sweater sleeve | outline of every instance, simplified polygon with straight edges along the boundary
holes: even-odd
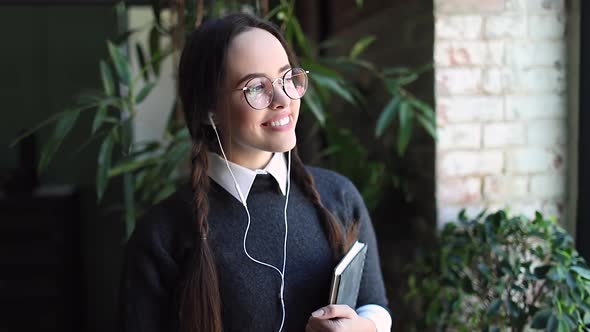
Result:
[[[170,253],[169,232],[166,227],[167,215],[159,208],[153,208],[138,224],[126,246],[124,263],[121,281],[120,298],[120,331],[125,332],[167,332],[176,330],[174,296],[175,286],[178,275],[178,267]]]
[[[348,185],[346,191],[348,198],[349,210],[352,214],[352,220],[358,220],[360,227],[359,241],[364,243],[368,246],[366,259],[357,302],[357,307],[369,304],[379,305],[389,311],[385,288],[381,269],[376,236],[368,211],[360,194],[356,188],[351,182],[347,181]]]

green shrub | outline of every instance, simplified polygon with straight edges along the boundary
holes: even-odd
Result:
[[[421,254],[409,268],[409,290],[405,298],[420,318],[416,323],[416,330],[457,331],[525,331],[529,330],[564,331],[590,331],[590,271],[585,261],[576,251],[571,237],[553,221],[545,219],[539,212],[533,220],[522,217],[510,217],[504,210],[488,215],[483,213],[472,219],[461,212],[457,223],[448,223],[438,236],[439,242],[430,250]]]

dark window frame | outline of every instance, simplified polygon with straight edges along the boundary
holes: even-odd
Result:
[[[588,92],[590,88],[590,3],[587,1],[580,1],[581,10],[580,13],[580,57],[579,118],[578,167],[579,171],[578,178],[578,197],[577,206],[576,237],[577,248],[581,255],[588,261],[590,261],[590,152],[590,107],[590,95]]]

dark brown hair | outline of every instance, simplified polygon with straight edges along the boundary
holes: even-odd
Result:
[[[209,180],[207,175],[208,161],[206,152],[214,149],[212,127],[205,123],[207,112],[219,106],[220,97],[219,92],[225,83],[227,50],[231,42],[236,35],[253,28],[259,28],[268,31],[278,39],[286,51],[292,66],[296,63],[293,53],[277,28],[270,23],[247,14],[233,14],[222,18],[205,22],[189,36],[181,56],[179,68],[179,92],[183,107],[185,119],[193,141],[191,182],[194,196],[195,243],[194,248],[185,270],[179,296],[179,311],[180,327],[182,332],[222,332],[221,305],[218,276],[212,251],[207,239],[208,229],[207,219],[209,206],[208,202]],[[306,169],[295,148],[292,153],[292,169],[294,181],[314,205],[317,209],[336,261],[341,257],[349,242],[349,236],[345,237],[342,225],[322,203],[312,176]]]

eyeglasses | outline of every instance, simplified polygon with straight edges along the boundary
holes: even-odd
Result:
[[[308,83],[308,78],[307,74],[310,72],[300,68],[292,68],[281,77],[277,78],[273,81],[266,77],[255,77],[246,82],[245,86],[239,90],[243,91],[246,101],[253,109],[260,110],[267,108],[271,103],[274,97],[274,84],[279,81],[283,90],[288,97],[294,100],[302,98],[307,89]]]

